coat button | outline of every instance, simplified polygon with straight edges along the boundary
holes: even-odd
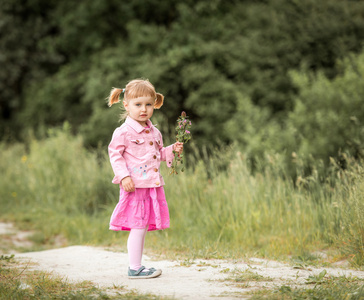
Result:
[[[156,168],[153,169],[155,170],[153,171],[158,172],[158,169]]]
[[[151,141],[148,143],[151,145],[153,145],[153,142]]]
[[[158,157],[155,155],[152,157],[155,159]]]
[[[154,184],[158,185],[161,183],[157,182]]]
[[[147,130],[144,132],[148,134],[148,133],[151,131]]]

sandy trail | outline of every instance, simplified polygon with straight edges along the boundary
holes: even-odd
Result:
[[[255,258],[247,259],[243,261],[207,260],[198,259],[191,261],[153,260],[147,256],[143,256],[143,265],[152,266],[163,270],[163,274],[156,279],[131,280],[127,278],[128,258],[126,253],[112,251],[106,248],[86,246],[71,246],[57,249],[36,252],[16,253],[15,258],[24,263],[33,262],[28,265],[28,269],[42,270],[57,274],[71,281],[79,282],[86,280],[90,281],[100,288],[106,288],[110,293],[116,287],[125,291],[135,290],[140,293],[151,293],[157,295],[174,297],[178,299],[212,299],[218,296],[222,296],[226,299],[242,299],[250,297],[246,294],[255,289],[273,289],[283,285],[307,287],[306,280],[309,276],[318,275],[323,269],[327,271],[327,276],[340,276],[364,278],[364,271],[338,268],[318,268],[308,267],[304,269],[296,269],[291,265],[278,262]],[[240,282],[230,280],[237,272],[242,276],[246,275],[245,279]],[[9,233],[0,222],[0,237],[4,238],[5,234]],[[13,235],[19,238],[19,231]]]
[[[73,246],[65,248],[37,252],[16,254],[16,258],[30,259],[38,264],[36,268],[57,273],[73,281],[78,281],[87,280],[91,281],[100,287],[109,288],[115,286],[122,286],[128,289],[134,289],[142,293],[152,293],[158,295],[173,296],[177,298],[188,299],[209,299],[211,295],[225,295],[232,289],[223,283],[218,283],[213,281],[224,277],[220,272],[212,267],[201,268],[193,265],[190,267],[181,267],[177,262],[169,261],[153,261],[144,255],[143,261],[146,266],[152,266],[163,269],[163,274],[159,277],[154,279],[136,280],[131,280],[127,278],[128,258],[126,253],[120,253],[108,251],[100,248],[85,246]],[[197,269],[205,269],[200,271]]]
[[[143,261],[147,266],[154,266],[163,270],[163,274],[156,279],[134,280],[127,279],[126,272],[128,265],[128,258],[126,253],[114,252],[101,248],[86,246],[72,246],[64,248],[35,252],[16,254],[16,258],[37,263],[33,268],[54,272],[72,281],[80,281],[87,280],[91,281],[97,286],[104,288],[123,287],[128,290],[133,289],[141,293],[152,293],[157,295],[172,296],[178,299],[210,299],[217,296],[224,296],[224,299],[230,299],[243,298],[245,293],[250,290],[264,287],[269,288],[286,284],[291,286],[304,285],[308,276],[319,274],[324,268],[313,268],[302,270],[295,269],[289,265],[277,262],[260,259],[250,259],[249,263],[239,262],[234,263],[221,260],[197,260],[186,266],[177,261],[153,261],[145,255]],[[240,286],[226,279],[232,276],[232,270],[239,270],[243,272],[249,270],[249,274],[256,274],[262,276],[257,282],[252,279]],[[336,276],[353,276],[364,278],[364,271],[359,271],[329,268],[325,268],[329,275]]]

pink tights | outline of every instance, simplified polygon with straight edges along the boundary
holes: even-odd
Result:
[[[127,244],[128,253],[129,259],[129,263],[130,269],[137,270],[141,267],[142,253],[143,253],[145,237],[147,232],[147,228],[142,228],[144,229],[131,229],[128,239]]]

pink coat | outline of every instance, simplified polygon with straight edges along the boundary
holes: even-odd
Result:
[[[167,147],[163,147],[163,143],[162,136],[159,130],[148,119],[147,124],[150,128],[145,128],[132,118],[127,117],[126,121],[119,127],[114,132],[110,143],[108,149],[110,160],[115,176],[111,182],[119,185],[124,177],[130,176],[134,183],[136,188],[144,188],[159,187],[164,185],[164,181],[159,169],[161,161],[166,161],[168,167],[171,167],[172,161],[174,157],[173,150],[173,144]]]

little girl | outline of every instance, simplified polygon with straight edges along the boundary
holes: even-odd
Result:
[[[127,83],[125,89],[113,88],[108,99],[109,106],[120,101],[119,96],[124,91],[124,98],[123,103],[125,112],[122,118],[127,120],[115,130],[108,148],[110,160],[115,176],[111,182],[120,185],[120,197],[111,217],[110,224],[110,230],[119,231],[130,231],[127,244],[129,260],[128,278],[153,278],[161,275],[162,271],[154,268],[145,268],[141,263],[145,237],[147,231],[164,229],[169,227],[169,213],[163,187],[164,182],[159,169],[161,161],[166,161],[169,168],[174,157],[173,150],[179,153],[183,152],[183,143],[178,142],[167,147],[163,147],[162,135],[150,120],[153,114],[154,108],[159,109],[163,104],[164,96],[156,92],[154,86],[147,80],[136,80]]]

